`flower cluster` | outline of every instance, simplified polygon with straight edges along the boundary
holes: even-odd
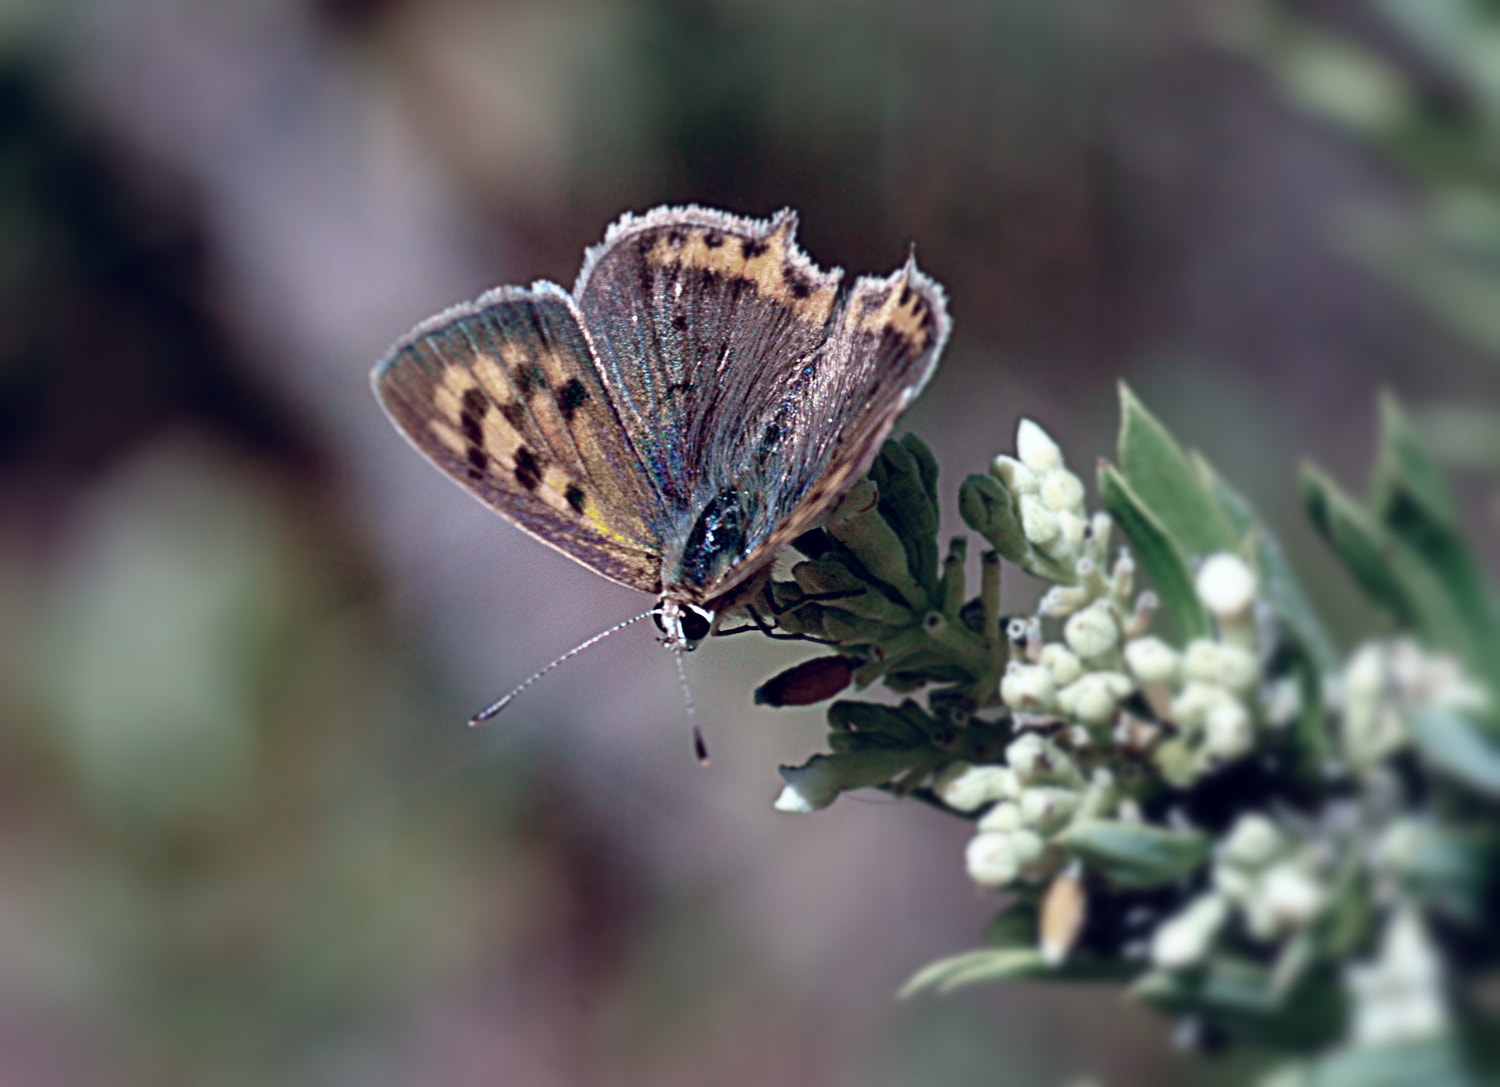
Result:
[[[1034,421],[1021,422],[1014,451],[961,482],[958,507],[966,524],[987,542],[978,596],[965,592],[963,537],[937,562],[936,466],[921,442],[888,443],[871,473],[816,532],[800,540],[792,581],[768,581],[751,607],[772,615],[783,636],[812,636],[838,647],[765,683],[756,699],[772,705],[806,704],[879,681],[905,695],[927,686],[926,704],[837,700],[829,710],[831,751],[785,769],[780,811],[823,809],[845,791],[873,787],[921,799],[974,823],[965,866],[979,887],[1006,892],[987,947],[928,966],[906,991],[1018,977],[1131,977],[1134,995],[1205,1030],[1324,1054],[1311,1076],[1358,1083],[1368,1047],[1451,1037],[1457,1020],[1450,994],[1456,970],[1500,965],[1500,937],[1487,923],[1500,907],[1500,728],[1494,695],[1500,673],[1500,606],[1465,550],[1451,502],[1397,408],[1387,403],[1381,463],[1365,507],[1309,466],[1303,494],[1314,524],[1397,630],[1340,657],[1268,529],[1202,458],[1185,452],[1126,390],[1117,464],[1100,463],[1097,512],[1055,441]],[[999,612],[1001,558],[1047,584],[1030,613],[1004,620]],[[1425,1082],[1456,1065],[1423,1065],[1405,1081]],[[1467,957],[1454,962],[1456,932]]]
[[[1279,944],[1286,936],[1302,930],[1319,916],[1329,900],[1326,891],[1336,859],[1324,840],[1295,841],[1262,813],[1241,815],[1216,851],[1209,888],[1157,928],[1151,943],[1152,961],[1161,968],[1180,969],[1197,965],[1209,954],[1216,938],[1233,916],[1238,918],[1248,938],[1265,945]]]

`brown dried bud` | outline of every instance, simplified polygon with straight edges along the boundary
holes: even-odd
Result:
[[[851,681],[856,663],[852,658],[840,654],[811,659],[784,671],[760,686],[754,693],[754,703],[776,707],[812,705],[830,698],[847,688]]]

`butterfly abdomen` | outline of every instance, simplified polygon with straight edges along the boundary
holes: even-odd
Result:
[[[678,571],[670,582],[694,589],[702,589],[716,581],[722,572],[742,559],[751,545],[751,529],[759,503],[754,495],[737,487],[726,487],[717,493],[705,506],[695,521],[684,545]]]

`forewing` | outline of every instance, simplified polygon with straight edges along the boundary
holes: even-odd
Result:
[[[529,290],[503,288],[423,323],[397,343],[372,374],[376,395],[395,424],[418,450],[476,497],[532,535],[612,581],[646,592],[660,591],[660,505],[631,444],[626,439],[608,389],[601,380],[590,342],[570,296],[555,284],[539,283]]]
[[[668,535],[718,490],[728,456],[736,450],[725,441],[755,419],[766,402],[778,402],[799,369],[825,346],[842,271],[822,272],[797,249],[792,237],[796,219],[789,211],[763,222],[692,207],[659,209],[640,217],[627,216],[610,229],[603,244],[590,251],[574,293],[599,355],[602,375],[663,506],[677,516],[660,530]]]

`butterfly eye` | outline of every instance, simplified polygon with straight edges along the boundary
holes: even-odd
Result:
[[[696,609],[689,608],[683,612],[680,618],[681,631],[684,639],[690,642],[696,642],[701,640],[709,634],[711,627],[711,616]]]

